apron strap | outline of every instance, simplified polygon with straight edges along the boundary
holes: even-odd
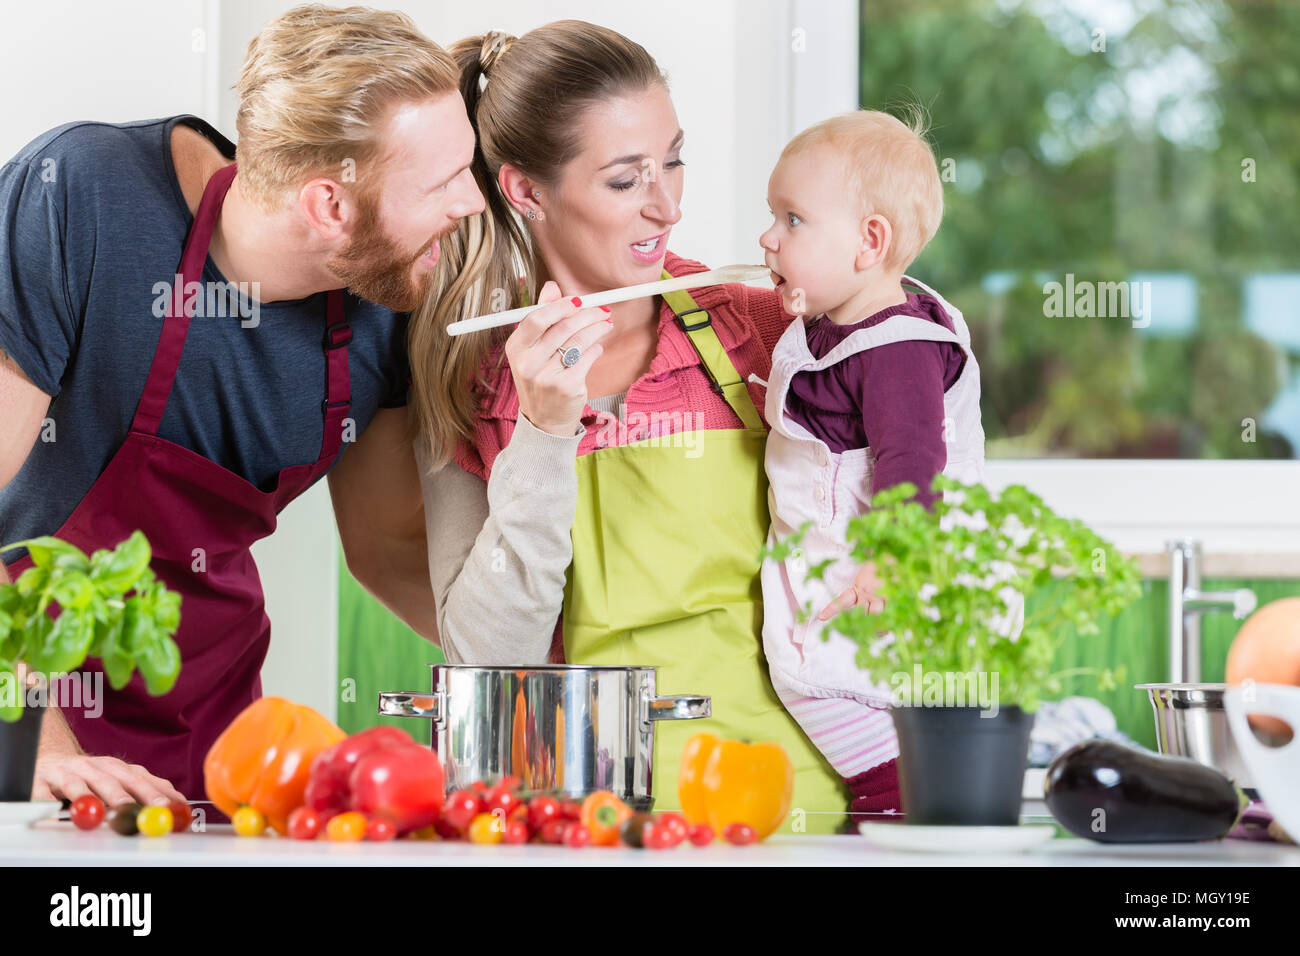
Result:
[[[763,424],[750,396],[747,385],[741,379],[712,326],[712,318],[706,309],[700,308],[685,290],[661,294],[664,300],[672,310],[698,353],[714,390],[727,401],[747,428],[762,430]],[[674,278],[667,270],[663,270],[661,278],[665,279]],[[702,314],[698,321],[687,321],[686,316],[697,317]]]
[[[337,455],[341,446],[343,421],[349,413],[351,402],[348,345],[352,338],[351,328],[346,319],[342,289],[334,289],[327,293],[327,320],[324,345],[326,360],[326,397],[322,402],[324,425],[320,461],[332,461]]]

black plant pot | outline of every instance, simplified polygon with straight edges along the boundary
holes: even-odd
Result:
[[[41,706],[25,706],[19,720],[12,723],[0,720],[0,802],[30,801],[42,721],[45,708]]]
[[[993,716],[981,717],[981,707],[895,706],[891,711],[899,741],[900,755],[898,760],[900,795],[907,824],[932,825],[1011,826],[1019,822],[1024,777],[1034,716],[1016,707],[1001,709]]]

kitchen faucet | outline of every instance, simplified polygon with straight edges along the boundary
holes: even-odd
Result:
[[[1198,540],[1182,539],[1165,543],[1170,556],[1169,595],[1170,621],[1170,680],[1174,683],[1201,683],[1201,614],[1231,609],[1234,619],[1242,620],[1257,607],[1257,598],[1252,590],[1244,588],[1233,591],[1201,592],[1201,544]]]

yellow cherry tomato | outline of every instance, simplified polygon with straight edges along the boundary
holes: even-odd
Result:
[[[171,810],[166,806],[146,806],[139,811],[136,818],[136,823],[139,833],[146,836],[162,836],[171,832],[174,820]]]
[[[251,806],[243,806],[237,810],[231,819],[236,835],[252,837],[261,835],[266,830],[267,820],[263,813]]]
[[[326,825],[326,836],[329,840],[339,842],[353,842],[360,841],[364,838],[368,821],[364,814],[356,811],[350,811],[333,816]]]
[[[473,818],[468,829],[470,842],[480,844],[496,844],[502,842],[504,835],[504,827],[496,815],[489,813],[480,813]]]

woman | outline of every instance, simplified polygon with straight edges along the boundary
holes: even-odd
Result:
[[[666,251],[672,227],[681,218],[682,136],[662,72],[643,48],[613,31],[579,21],[557,21],[516,39],[494,32],[453,46],[469,115],[480,140],[473,167],[489,209],[444,242],[439,280],[412,323],[411,348],[431,571],[443,648],[450,662],[658,665],[659,693],[701,693],[713,696],[713,718],[656,727],[656,807],[677,807],[675,771],[686,737],[706,730],[724,737],[779,740],[796,766],[794,829],[829,833],[842,821],[847,795],[842,783],[782,707],[771,686],[761,651],[760,552],[768,526],[761,389],[746,383],[769,372],[771,349],[790,320],[774,292],[733,285],[617,304],[611,313],[579,307],[582,294],[705,269]],[[545,303],[517,326],[453,337],[443,331],[451,321],[526,303]]]

